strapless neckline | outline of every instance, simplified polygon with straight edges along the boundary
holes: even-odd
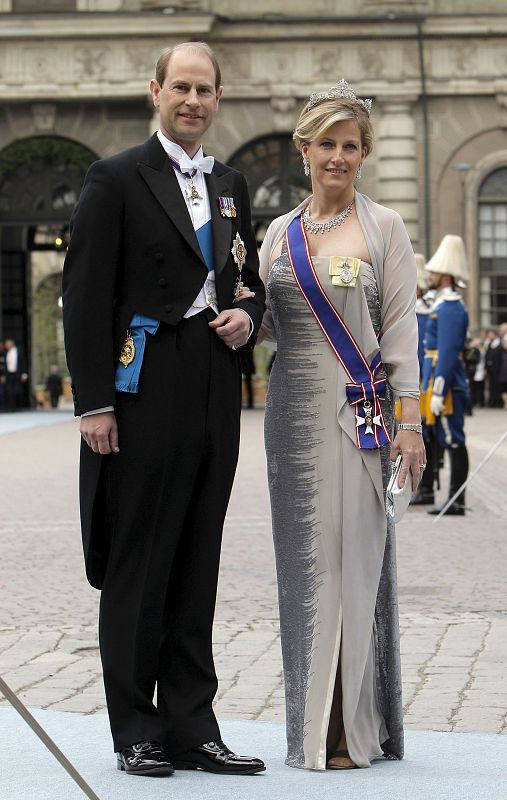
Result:
[[[330,256],[312,256],[312,260],[314,261],[318,260],[320,261],[325,260],[329,260],[329,258],[339,257],[342,258],[346,258],[345,256],[341,256],[334,255]],[[362,260],[364,259],[360,259],[361,263],[366,265],[370,267],[372,267],[372,263]],[[347,258],[356,258],[354,257],[350,257],[350,256]]]

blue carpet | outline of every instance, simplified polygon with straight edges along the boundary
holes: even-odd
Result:
[[[107,718],[104,714],[87,716],[51,711],[34,711],[36,717],[102,800],[257,800],[385,800],[505,800],[507,793],[505,770],[507,762],[507,737],[487,734],[408,731],[406,735],[406,759],[401,762],[377,761],[371,769],[342,772],[313,772],[291,769],[283,764],[285,752],[284,727],[278,723],[250,721],[224,721],[221,726],[223,738],[236,752],[257,755],[266,761],[267,771],[261,775],[237,777],[178,771],[173,777],[159,779],[128,776],[116,771]],[[0,713],[0,800],[82,800],[85,796],[12,708],[1,708]]]
[[[29,411],[22,411],[14,413],[6,413],[0,414],[0,435],[12,433],[36,427],[47,426],[70,421],[74,418],[72,410],[60,409],[52,410]]]

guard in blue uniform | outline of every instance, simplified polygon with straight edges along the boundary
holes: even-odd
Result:
[[[427,448],[428,462],[422,485],[414,502],[421,504],[434,503],[434,486],[437,475],[438,445],[443,445],[449,454],[451,471],[449,493],[449,500],[466,480],[468,473],[468,456],[465,442],[464,421],[467,405],[469,388],[463,358],[463,354],[468,326],[468,312],[456,287],[467,278],[466,258],[463,242],[459,236],[447,235],[426,267],[428,274],[428,287],[436,292],[433,303],[428,312],[424,342],[424,358],[422,372],[421,414],[427,428],[428,444]],[[465,497],[463,491],[445,512],[450,515],[465,515]],[[435,515],[441,511],[437,508],[428,512]]]
[[[429,312],[434,300],[435,292],[428,289],[426,266],[426,260],[423,254],[416,253],[415,257],[417,268],[417,286],[416,315],[418,327],[418,356],[420,375],[420,386],[422,381],[424,357],[424,342]],[[427,466],[419,485],[411,500],[411,504],[419,505],[434,504],[434,495],[433,486],[435,477],[432,470],[428,468],[428,461]],[[434,450],[434,446],[431,431],[425,424],[424,418],[422,416],[422,429],[427,458],[430,458],[430,467],[431,467],[431,457]],[[401,417],[401,407],[398,412],[398,403],[397,403],[397,419]]]
[[[417,268],[417,290],[416,313],[418,328],[418,356],[421,379],[422,375],[424,358],[424,341],[429,311],[433,302],[435,293],[428,290],[428,286],[426,268],[426,261],[423,254],[416,253],[415,257]]]

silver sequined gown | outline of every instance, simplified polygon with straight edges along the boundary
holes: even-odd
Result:
[[[355,416],[345,400],[345,375],[294,280],[284,245],[281,255],[271,265],[267,281],[267,295],[276,333],[277,355],[271,372],[265,418],[265,436],[279,596],[282,647],[286,693],[287,765],[325,770],[327,730],[340,651],[343,695],[343,715],[350,757],[362,768],[384,754],[392,758],[402,757],[401,685],[399,659],[393,529],[386,524],[383,495],[390,470],[388,446],[379,451],[358,450],[354,443]],[[329,258],[314,258],[314,265],[327,294],[367,355],[375,350],[380,323],[380,303],[373,269],[363,261],[355,288],[333,287],[328,274]],[[390,395],[383,405],[387,427],[392,426],[392,403]]]

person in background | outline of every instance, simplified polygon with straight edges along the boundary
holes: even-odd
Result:
[[[247,403],[246,407],[249,409],[254,409],[253,377],[255,373],[255,365],[253,351],[244,349],[239,351],[239,355],[242,375],[245,383],[247,394]]]
[[[417,290],[416,313],[418,328],[418,354],[420,381],[422,380],[422,374],[424,358],[424,341],[429,313],[434,298],[435,292],[428,289],[428,277],[426,271],[426,260],[423,254],[416,253],[415,257],[417,269]],[[435,502],[432,488],[433,478],[430,469],[425,469],[418,487],[411,500],[411,505],[422,505]],[[423,436],[426,454],[434,449],[432,429],[427,426],[422,415],[422,426]],[[397,419],[399,414],[397,411]]]
[[[493,408],[500,408],[502,404],[500,391],[496,379],[496,350],[500,347],[501,337],[498,330],[490,329],[487,333],[488,343],[485,355],[485,363],[487,379],[488,395],[488,407]]]
[[[449,500],[468,476],[468,454],[465,442],[464,417],[467,409],[469,389],[463,357],[468,325],[468,313],[461,296],[457,290],[458,282],[461,286],[468,276],[466,256],[463,241],[459,236],[445,235],[436,252],[426,265],[429,287],[437,292],[430,310],[426,331],[422,386],[422,415],[426,425],[433,429],[433,448],[428,449],[428,471],[434,478],[438,459],[437,448],[438,443],[445,447],[450,457],[450,473]],[[449,515],[465,515],[465,496],[463,491],[445,512]],[[433,480],[426,495],[426,502],[435,500],[432,495],[434,489]],[[438,514],[441,509],[435,508],[427,513]]]
[[[6,371],[5,346],[3,341],[0,341],[0,412],[5,411],[6,407],[6,380],[5,373]]]
[[[56,365],[52,365],[50,369],[50,373],[47,378],[46,383],[46,391],[49,393],[51,408],[58,408],[59,399],[63,393],[63,380]]]
[[[470,345],[471,350],[475,351],[475,367],[471,379],[469,379],[471,392],[471,402],[472,408],[477,407],[484,408],[485,404],[485,390],[486,368],[485,359],[486,355],[485,332],[481,330],[480,334],[471,340]]]
[[[5,340],[5,385],[6,405],[7,411],[12,412],[20,410],[24,404],[24,392],[28,379],[28,375],[25,369],[23,357],[14,340],[10,338]]]
[[[494,359],[492,367],[494,371],[496,383],[498,387],[504,410],[507,410],[507,324],[500,325],[500,329],[505,331],[502,336],[500,346],[494,350]]]
[[[417,295],[416,310],[416,314],[418,326],[418,356],[420,373],[422,376],[422,367],[424,359],[424,339],[429,310],[434,293],[428,291],[427,274],[425,268],[426,260],[423,254],[416,253],[415,258],[417,269],[417,287],[416,291]]]

